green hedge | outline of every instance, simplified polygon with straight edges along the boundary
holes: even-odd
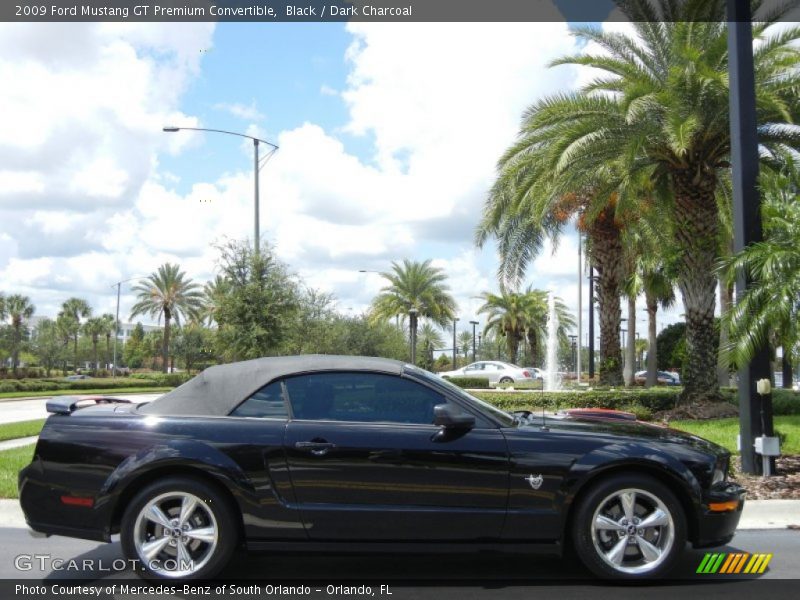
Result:
[[[781,416],[800,415],[800,392],[789,389],[779,388],[772,389],[772,400],[773,414],[776,416]],[[736,388],[722,388],[721,392],[724,398],[733,405],[738,406],[738,393]]]
[[[452,383],[462,388],[477,389],[490,389],[489,381],[488,378],[472,377],[455,377],[449,378],[448,376],[447,380]]]
[[[672,409],[678,398],[679,390],[667,388],[606,391],[560,392],[533,392],[527,393],[505,392],[475,392],[476,396],[504,410],[542,409],[543,408],[551,410],[573,407],[594,408],[603,408],[625,410],[640,407],[650,412]]]
[[[57,391],[62,390],[117,389],[134,387],[138,388],[175,387],[193,377],[185,373],[155,373],[153,374],[138,374],[123,378],[108,379],[104,378],[93,378],[69,381],[65,379],[42,379],[8,380],[0,381],[0,393]]]

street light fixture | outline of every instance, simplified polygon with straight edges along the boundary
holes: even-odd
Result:
[[[261,143],[268,145],[271,149],[263,159],[264,165],[274,153],[278,150],[278,146],[268,141],[248,135],[230,131],[217,129],[189,127],[166,126],[162,128],[164,132],[173,133],[183,130],[200,131],[220,133],[246,138],[253,141],[254,149],[254,242],[256,255],[260,252],[260,234],[259,180],[258,175],[260,170],[259,145]]]
[[[476,358],[476,326],[480,323],[477,321],[470,321],[470,324],[472,324],[473,333],[472,336],[472,343],[473,347],[472,356],[472,361],[475,362]]]

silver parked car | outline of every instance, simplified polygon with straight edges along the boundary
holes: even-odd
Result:
[[[533,373],[528,369],[522,368],[516,365],[499,361],[478,361],[456,370],[438,373],[442,378],[465,377],[476,377],[488,379],[490,384],[522,382],[529,382],[533,381]]]

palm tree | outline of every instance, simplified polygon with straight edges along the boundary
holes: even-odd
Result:
[[[525,299],[525,309],[527,313],[527,323],[525,335],[530,350],[532,366],[542,366],[544,361],[543,351],[546,347],[549,313],[549,292],[528,287],[524,293]],[[566,306],[560,298],[556,297],[555,302],[555,307],[559,325],[556,333],[561,344],[566,344],[568,332],[576,325],[573,317]]]
[[[730,360],[737,364],[745,363],[753,357],[757,349],[767,344],[783,348],[785,367],[791,364],[792,359],[800,355],[800,204],[796,196],[800,181],[800,170],[790,178],[783,175],[761,178],[765,180],[762,213],[765,240],[752,244],[726,261],[724,266],[730,280],[743,273],[748,273],[754,282],[731,309],[723,317],[722,327],[728,330],[729,342],[725,350]],[[786,369],[784,385],[791,380],[791,371]]]
[[[721,0],[658,1],[654,2],[624,2],[619,5],[632,24],[633,36],[592,27],[575,28],[576,35],[603,48],[603,55],[581,54],[560,59],[553,64],[587,65],[603,72],[581,91],[544,100],[528,111],[526,127],[535,132],[538,143],[553,138],[554,152],[549,163],[561,185],[579,186],[595,171],[613,165],[616,179],[609,182],[620,192],[620,202],[639,202],[633,190],[645,179],[656,185],[654,199],[670,209],[675,245],[680,249],[677,279],[685,307],[689,361],[684,378],[683,400],[694,402],[718,397],[719,392],[715,373],[717,361],[714,322],[716,278],[714,269],[719,253],[720,222],[717,190],[729,163],[730,150],[727,34],[725,3]],[[793,44],[800,36],[800,28],[792,27],[770,36],[767,29],[789,9],[757,13],[753,31],[757,44],[754,54],[759,132],[764,160],[775,161],[786,150],[800,147],[795,123],[800,116],[800,106],[795,97],[800,80],[800,50]]]
[[[61,312],[58,316],[55,323],[56,327],[56,333],[63,345],[63,372],[65,376],[68,371],[67,365],[68,361],[68,351],[69,345],[72,340],[74,330],[80,327],[79,322],[76,326],[76,322],[72,316]]]
[[[105,334],[106,328],[106,324],[103,317],[91,317],[83,324],[82,329],[84,334],[91,339],[93,350],[93,372],[96,376],[99,368],[98,350],[99,337]]]
[[[422,357],[422,366],[426,369],[431,370],[433,366],[433,351],[443,346],[444,342],[440,330],[429,323],[422,323],[417,340],[418,348],[422,351],[419,353]]]
[[[109,313],[104,313],[101,318],[103,323],[103,334],[106,340],[106,351],[105,364],[107,369],[110,368],[111,362],[111,337],[117,335],[116,326],[117,325],[115,316]]]
[[[484,293],[479,297],[485,302],[478,310],[478,314],[487,314],[487,320],[484,330],[484,336],[493,332],[506,338],[508,361],[516,363],[520,342],[527,338],[531,347],[532,353],[538,353],[546,337],[548,313],[548,292],[529,287],[523,292],[517,292],[501,287],[500,294]],[[562,300],[556,297],[556,311],[559,318],[558,336],[565,344],[567,331],[574,326],[574,321]]]
[[[449,292],[449,288],[445,283],[446,275],[441,269],[431,266],[431,260],[420,262],[404,259],[402,263],[392,262],[392,272],[380,273],[389,283],[373,301],[371,311],[371,320],[375,322],[398,317],[404,321],[407,314],[409,318],[411,338],[416,336],[418,317],[426,318],[443,328],[451,323],[456,309],[456,303]]]
[[[471,332],[467,331],[463,331],[457,335],[457,345],[459,349],[464,353],[465,360],[469,361],[469,353],[472,346],[473,341],[473,337]]]
[[[62,328],[67,327],[73,342],[73,368],[78,369],[78,337],[81,327],[81,318],[88,318],[91,314],[91,308],[86,300],[74,297],[65,301],[62,306],[59,316],[69,317],[62,320]]]
[[[648,315],[647,368],[646,387],[651,387],[657,384],[657,312],[659,307],[667,309],[675,302],[674,281],[663,268],[645,268],[642,272],[642,286],[645,296],[646,308]]]
[[[484,302],[478,310],[478,314],[486,314],[487,318],[484,328],[484,335],[493,332],[505,338],[509,362],[516,363],[519,345],[523,338],[527,329],[529,316],[528,309],[528,299],[521,293],[502,288],[499,294],[484,292],[480,297]]]
[[[216,314],[221,298],[227,294],[230,288],[230,283],[226,278],[220,275],[216,275],[214,280],[205,283],[203,287],[203,306],[200,317],[201,321],[205,321],[208,325],[212,325],[216,320]]]
[[[4,311],[11,320],[11,328],[12,332],[11,341],[12,363],[13,372],[16,375],[19,363],[19,355],[26,332],[26,323],[34,314],[35,308],[28,297],[14,294],[7,297],[4,303]]]
[[[163,363],[162,368],[165,373],[168,369],[170,333],[170,324],[173,317],[178,324],[183,316],[198,320],[202,305],[203,295],[199,286],[185,277],[185,273],[176,265],[165,263],[159,267],[157,271],[153,273],[132,288],[137,293],[138,301],[132,308],[130,318],[145,314],[160,321],[162,315],[164,319],[163,349],[162,353]]]

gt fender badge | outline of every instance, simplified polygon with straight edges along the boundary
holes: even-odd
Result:
[[[531,474],[523,479],[528,482],[532,489],[537,490],[540,488],[543,482],[543,476],[540,474],[535,476]]]

